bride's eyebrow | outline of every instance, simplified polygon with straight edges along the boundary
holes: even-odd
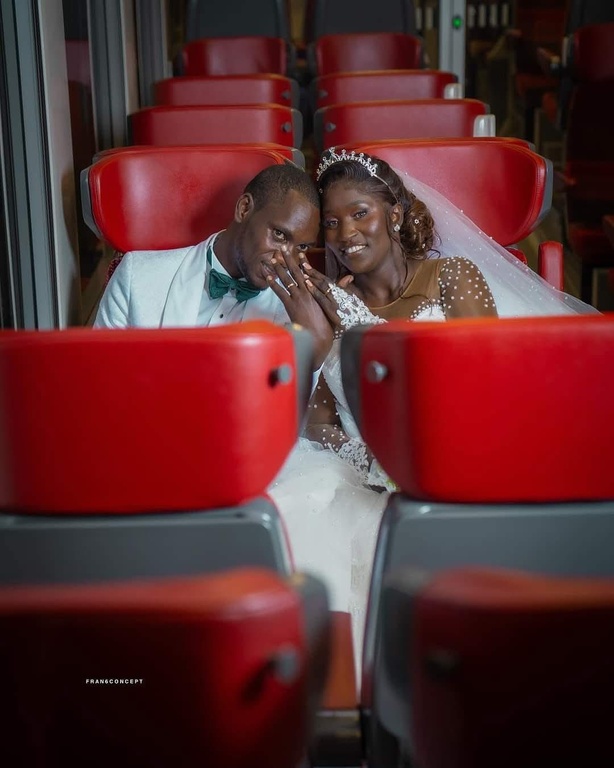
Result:
[[[348,208],[346,207],[351,207],[359,205],[363,205],[368,206],[369,202],[364,199],[361,198],[345,203],[343,207]],[[332,212],[327,207],[322,210],[323,215],[332,215]]]

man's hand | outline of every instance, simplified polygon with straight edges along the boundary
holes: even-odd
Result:
[[[333,328],[326,314],[314,296],[314,286],[299,264],[298,259],[291,253],[287,251],[277,251],[269,263],[276,274],[276,278],[271,275],[267,278],[269,285],[282,302],[292,322],[301,325],[310,331],[314,337],[314,349],[316,369],[320,367],[331,348],[333,339]]]

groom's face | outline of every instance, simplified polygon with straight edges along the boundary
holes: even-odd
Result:
[[[267,276],[276,274],[270,266],[270,261],[275,252],[281,251],[296,258],[317,243],[320,217],[318,209],[295,190],[290,190],[281,202],[270,202],[256,210],[250,195],[245,195],[245,205],[240,214],[241,226],[236,245],[236,261],[241,275],[258,288],[267,288]]]

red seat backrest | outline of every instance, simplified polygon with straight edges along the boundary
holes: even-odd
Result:
[[[614,22],[608,23],[592,24],[580,28],[573,34],[571,58],[572,75],[575,82],[610,82],[614,80]]]
[[[254,104],[275,103],[294,107],[293,93],[297,83],[282,75],[261,73],[263,74],[216,76],[186,76],[169,78],[156,82],[154,86],[155,105],[185,106],[190,105]]]
[[[373,70],[412,69],[421,68],[422,44],[420,38],[409,34],[380,32],[378,33],[352,33],[323,35],[314,42],[317,76],[338,72]]]
[[[407,173],[434,188],[458,207],[484,231],[503,246],[513,245],[529,235],[550,208],[552,192],[552,166],[547,160],[529,149],[523,141],[486,138],[473,139],[373,142],[352,145],[351,148],[382,158],[396,170]]]
[[[257,104],[253,105],[158,106],[142,109],[128,116],[132,143],[162,146],[221,143],[233,144],[238,143],[270,142],[298,148],[302,142],[302,123],[300,111],[277,104]]]
[[[443,98],[445,86],[458,81],[454,73],[436,70],[407,69],[383,71],[378,70],[355,72],[337,72],[317,78],[315,85],[318,108],[338,103],[369,101]]]
[[[236,202],[246,185],[258,172],[271,165],[285,163],[288,157],[271,148],[237,145],[233,146],[144,147],[111,152],[83,171],[81,179],[83,215],[90,227],[114,249],[122,253],[132,250],[153,250],[177,248],[197,243],[213,232],[226,226],[233,215]]]
[[[334,104],[317,111],[315,117],[315,127],[316,137],[323,149],[342,144],[365,142],[381,139],[398,139],[465,137],[473,137],[475,117],[489,113],[487,105],[476,99],[422,99],[411,101],[393,100],[389,101]]]
[[[289,453],[298,433],[298,402],[295,351],[290,333],[265,321],[254,322],[200,329],[131,329],[123,331],[79,329],[63,331],[21,332],[0,335],[0,509],[24,512],[84,513],[189,511],[233,506],[264,493]],[[276,370],[287,365],[291,375],[289,383],[277,383]]]
[[[287,54],[286,43],[282,38],[258,36],[204,38],[187,43],[184,47],[182,53],[185,75],[226,75],[264,73],[287,74]]]
[[[360,427],[362,435],[387,472],[410,497],[429,501],[457,503],[535,503],[614,499],[614,474],[611,467],[614,412],[611,393],[614,376],[614,314],[604,315],[459,320],[449,323],[410,323],[399,321],[377,326],[365,332],[360,345]],[[370,375],[375,360],[386,375]],[[532,459],[526,461],[529,445]]]
[[[5,766],[35,766],[43,753],[47,765],[80,765],[95,743],[95,755],[85,761],[96,767],[112,764],[120,753],[122,766],[192,766],[207,763],[218,768],[237,768],[251,763],[269,768],[288,768],[299,764],[309,736],[310,652],[304,629],[305,612],[300,595],[285,580],[265,570],[245,569],[207,576],[89,585],[5,587],[0,589],[0,687],[3,691],[0,706],[3,729],[0,758]],[[326,619],[318,610],[318,620],[326,628]]]

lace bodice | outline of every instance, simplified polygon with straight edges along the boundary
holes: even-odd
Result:
[[[496,314],[493,297],[482,275],[472,262],[463,258],[431,259],[421,263],[401,296],[393,303],[377,309],[378,315],[369,309],[358,297],[331,283],[332,295],[336,302],[342,331],[359,324],[379,324],[391,319],[402,318],[414,321],[441,321],[451,317],[457,317]],[[348,406],[342,383],[339,337],[335,339],[321,371],[324,384],[318,384],[310,415],[309,438],[334,451],[357,469],[366,483],[390,488],[391,484],[364,443]],[[340,427],[329,423],[314,411],[319,407],[323,412],[336,413]],[[327,402],[328,397],[335,402]]]
[[[358,471],[366,484],[379,486],[391,489],[395,486],[385,474],[378,463],[371,455],[360,434],[356,423],[352,415],[343,389],[340,354],[341,338],[336,337],[322,368],[322,375],[335,402],[336,411],[341,423],[341,430],[332,425],[323,424],[318,427],[318,432],[311,431],[310,437],[335,452]],[[330,287],[337,304],[342,328],[345,330],[358,324],[376,324],[387,323],[385,319],[376,315],[356,296],[335,285]],[[427,302],[413,320],[445,320],[445,315],[440,301]],[[320,406],[331,405],[324,398]],[[318,408],[317,403],[313,403],[311,408]]]

